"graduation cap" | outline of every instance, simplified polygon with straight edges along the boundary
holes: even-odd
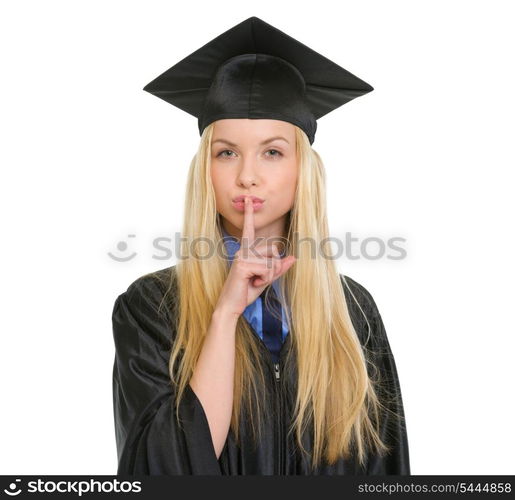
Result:
[[[198,127],[201,135],[207,125],[217,120],[227,118],[276,119],[289,122],[301,128],[313,144],[317,125],[316,120],[353,99],[373,90],[372,86],[330,60],[271,25],[254,16],[238,24],[215,38],[170,68],[145,86],[144,90],[198,118]]]

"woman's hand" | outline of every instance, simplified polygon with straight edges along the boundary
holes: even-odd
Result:
[[[293,255],[281,259],[275,243],[269,249],[265,242],[255,246],[255,252],[259,256],[251,255],[248,249],[255,242],[255,233],[253,207],[250,197],[246,196],[245,203],[244,222],[240,248],[235,254],[228,276],[220,294],[216,308],[217,309],[239,317],[248,305],[255,301],[261,294],[266,287],[283,274],[297,261]]]

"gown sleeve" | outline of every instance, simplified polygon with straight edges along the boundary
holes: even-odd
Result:
[[[359,321],[359,327],[362,344],[367,347],[368,359],[373,362],[379,371],[379,376],[381,383],[378,395],[381,401],[388,409],[381,414],[380,427],[380,438],[390,447],[390,451],[385,455],[372,454],[368,459],[366,473],[368,475],[411,475],[408,439],[401,389],[396,364],[382,319],[377,306],[371,294],[361,285],[346,276],[346,280],[354,284],[353,288],[370,325],[370,336],[367,325]]]
[[[199,400],[188,384],[178,411],[183,426],[178,426],[175,411],[175,391],[169,375],[168,366],[173,334],[170,313],[163,315],[158,309],[163,294],[159,284],[153,278],[143,277],[137,280],[123,293],[116,298],[112,314],[113,333],[116,353],[113,370],[113,404],[118,463],[117,474],[168,475],[200,474],[217,475],[221,474],[220,468],[213,445],[207,418]]]

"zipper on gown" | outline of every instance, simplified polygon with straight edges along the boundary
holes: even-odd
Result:
[[[267,346],[253,327],[245,317],[244,320],[255,335],[259,343],[264,349],[273,367],[276,382],[275,393],[276,408],[278,417],[277,446],[276,467],[278,475],[283,475],[285,468],[284,464],[285,450],[285,444],[283,441],[283,415],[281,374],[281,357],[287,340],[289,340],[290,332],[287,333],[279,352],[279,362],[275,363]]]
[[[276,393],[277,393],[278,405],[278,445],[278,474],[283,475],[284,466],[283,461],[284,461],[283,450],[283,436],[282,429],[283,425],[282,392],[281,387],[282,386],[278,385]],[[274,363],[275,372],[276,380],[276,384],[280,384],[280,362],[278,363]]]

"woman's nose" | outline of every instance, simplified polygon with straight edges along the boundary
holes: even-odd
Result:
[[[255,160],[251,158],[247,158],[242,161],[241,168],[238,175],[238,179],[243,185],[248,186],[256,183],[256,169]]]

